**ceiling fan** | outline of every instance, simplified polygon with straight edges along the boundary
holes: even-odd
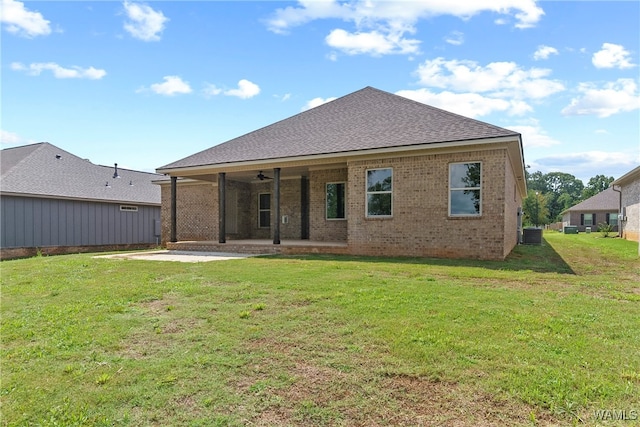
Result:
[[[262,171],[259,171],[258,175],[257,173],[257,178],[262,181],[266,179],[268,180],[273,179],[269,177],[265,175],[264,175]]]

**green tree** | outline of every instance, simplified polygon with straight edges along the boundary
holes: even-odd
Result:
[[[549,191],[546,180],[545,181],[545,176],[542,172],[538,171],[530,173],[526,170],[527,189],[537,191],[544,193]],[[526,167],[529,168],[529,166]]]
[[[574,205],[579,202],[579,201],[574,198],[573,196],[568,193],[561,193],[563,194],[559,195],[556,201],[557,203],[560,207],[560,213],[568,209]],[[561,219],[553,218],[558,221]]]
[[[549,212],[547,206],[547,198],[540,191],[529,190],[528,194],[523,203],[524,220],[526,224],[537,226],[549,223]]]
[[[607,177],[604,175],[597,175],[591,178],[586,186],[582,192],[582,200],[585,200],[607,189],[614,180],[614,177]]]
[[[538,191],[544,194],[547,202],[548,216],[550,222],[561,221],[561,212],[567,208],[575,204],[581,200],[581,195],[584,188],[583,182],[571,174],[559,172],[551,172],[551,173],[536,175],[535,173],[530,176],[537,179],[530,188]]]

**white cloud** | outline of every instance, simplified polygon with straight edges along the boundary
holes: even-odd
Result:
[[[468,1],[432,0],[405,2],[374,2],[366,0],[353,0],[345,2],[339,2],[335,0],[301,0],[298,7],[289,6],[285,8],[278,9],[267,23],[269,29],[274,32],[281,33],[287,32],[290,28],[301,25],[316,19],[340,19],[362,25],[382,22],[410,24],[415,23],[418,19],[442,15],[452,15],[463,19],[467,19],[481,12],[492,12],[507,15],[514,15],[518,22],[515,27],[525,28],[534,26],[544,14],[543,10],[538,6],[534,0],[484,0]]]
[[[593,83],[580,83],[578,90],[582,95],[576,98],[572,99],[571,103],[560,112],[565,115],[596,115],[601,118],[608,117],[614,114],[640,109],[640,97],[637,84],[633,79],[619,79],[614,82],[608,82],[602,87],[598,87]]]
[[[302,109],[302,111],[304,111],[317,107],[321,105],[337,99],[336,97],[332,97],[326,98],[316,97],[306,103],[305,105]]]
[[[335,52],[331,52],[326,55],[326,58],[333,62],[337,61],[338,57],[337,53]]]
[[[603,43],[601,50],[593,54],[592,61],[593,65],[597,68],[616,68],[623,69],[635,67],[635,64],[630,63],[630,54],[623,46],[610,43]]]
[[[18,62],[11,63],[11,69],[18,71],[25,71],[30,75],[40,75],[43,71],[48,70],[52,72],[55,78],[63,79],[66,78],[72,78],[98,80],[102,78],[107,74],[105,70],[101,69],[97,69],[92,66],[88,68],[84,68],[77,66],[73,66],[69,68],[65,68],[53,62],[43,63],[33,63],[28,66]]]
[[[46,20],[41,13],[28,10],[24,6],[23,2],[12,0],[1,0],[1,5],[2,13],[0,13],[0,21],[8,32],[17,35],[30,38],[37,36],[49,35],[51,32],[50,21]]]
[[[564,90],[564,85],[558,81],[546,79],[552,70],[538,68],[524,69],[513,62],[495,62],[483,67],[474,61],[445,60],[441,58],[428,60],[419,66],[417,72],[421,85],[453,90],[457,92],[489,93],[498,98],[540,99]]]
[[[401,38],[402,34],[398,32],[393,33],[375,31],[350,33],[341,29],[336,29],[331,31],[325,40],[328,45],[334,48],[341,50],[350,55],[365,54],[370,54],[374,56],[378,56],[388,54],[405,54],[418,53],[419,49],[419,40]]]
[[[488,115],[494,112],[506,112],[511,115],[521,115],[532,111],[531,107],[522,101],[514,100],[507,100],[494,97],[489,97],[474,93],[455,93],[448,91],[435,93],[425,88],[414,90],[403,90],[396,92],[396,94],[422,103],[430,105],[468,117],[476,118]]]
[[[610,176],[618,177],[637,166],[639,160],[637,152],[585,151],[587,152],[575,152],[552,155],[536,159],[531,164],[532,167],[544,173],[553,172],[568,172],[585,182],[590,178],[599,174]]]
[[[218,88],[215,84],[206,83],[203,92],[207,97],[218,95],[222,93],[222,89]]]
[[[13,146],[20,145],[28,143],[26,140],[15,133],[0,129],[0,145]]]
[[[555,55],[558,55],[559,53],[557,49],[553,47],[542,45],[541,44],[533,55],[534,60],[545,60],[549,58],[551,54]]]
[[[522,136],[523,146],[526,148],[542,148],[560,144],[561,142],[549,136],[539,125],[535,119],[533,124],[525,125],[517,125],[507,126],[507,128],[521,134]]]
[[[250,81],[245,79],[241,79],[238,83],[238,88],[225,90],[222,89],[213,84],[206,83],[204,88],[203,93],[208,97],[222,94],[228,96],[234,96],[242,99],[246,99],[251,98],[259,94],[261,91],[260,87],[256,84]]]
[[[266,20],[267,27],[271,31],[280,34],[286,34],[290,28],[302,25],[316,19],[341,18],[349,16],[353,16],[352,5],[346,3],[340,4],[333,0],[303,0],[299,1],[300,7],[287,6],[286,8],[278,9],[271,18]]]
[[[464,34],[461,32],[457,31],[453,31],[446,37],[445,38],[445,42],[456,46],[461,45],[464,43]]]
[[[338,19],[355,25],[355,31],[348,31],[344,29],[333,29],[325,40],[332,47],[343,50],[349,54],[367,54],[378,55],[394,53],[411,54],[418,52],[419,40],[404,38],[407,33],[411,34],[416,32],[415,24],[421,19],[442,15],[452,15],[465,20],[481,12],[491,12],[513,16],[517,19],[516,28],[526,28],[535,26],[545,12],[532,0],[481,0],[469,1],[431,0],[404,2],[357,0],[342,2],[335,0],[300,0],[297,5],[278,9],[266,22],[268,29],[279,34],[287,34],[291,28],[319,19]],[[455,43],[458,38],[450,38]]]
[[[224,95],[238,97],[242,99],[246,99],[254,97],[260,93],[260,89],[258,85],[252,82],[245,79],[243,79],[238,82],[238,88],[224,91]]]
[[[160,34],[165,29],[165,24],[169,19],[160,11],[156,11],[146,4],[125,1],[123,4],[128,21],[124,23],[124,29],[128,32],[135,38],[145,41],[160,41]]]
[[[164,82],[162,83],[156,83],[151,85],[150,88],[154,93],[161,95],[169,96],[173,96],[179,94],[188,94],[192,92],[192,90],[188,82],[183,81],[179,76],[163,76]]]

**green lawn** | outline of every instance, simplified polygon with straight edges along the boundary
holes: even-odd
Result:
[[[325,256],[267,257],[195,264],[93,258],[86,254],[0,262],[2,287],[1,314],[1,381],[2,425],[84,426],[131,425],[238,425],[451,425],[462,426],[503,425],[633,425],[640,420],[640,264],[637,244],[616,238],[602,238],[599,233],[572,235],[548,232],[542,246],[519,246],[506,262]]]

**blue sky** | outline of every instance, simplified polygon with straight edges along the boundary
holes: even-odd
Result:
[[[311,1],[289,2],[245,1],[144,2],[86,1],[51,2],[2,0],[1,148],[46,141],[95,163],[148,171],[367,86],[371,86],[519,132],[523,135],[525,161],[532,171],[565,171],[586,182],[598,173],[617,178],[640,164],[640,2],[636,1],[430,0],[416,1]]]

